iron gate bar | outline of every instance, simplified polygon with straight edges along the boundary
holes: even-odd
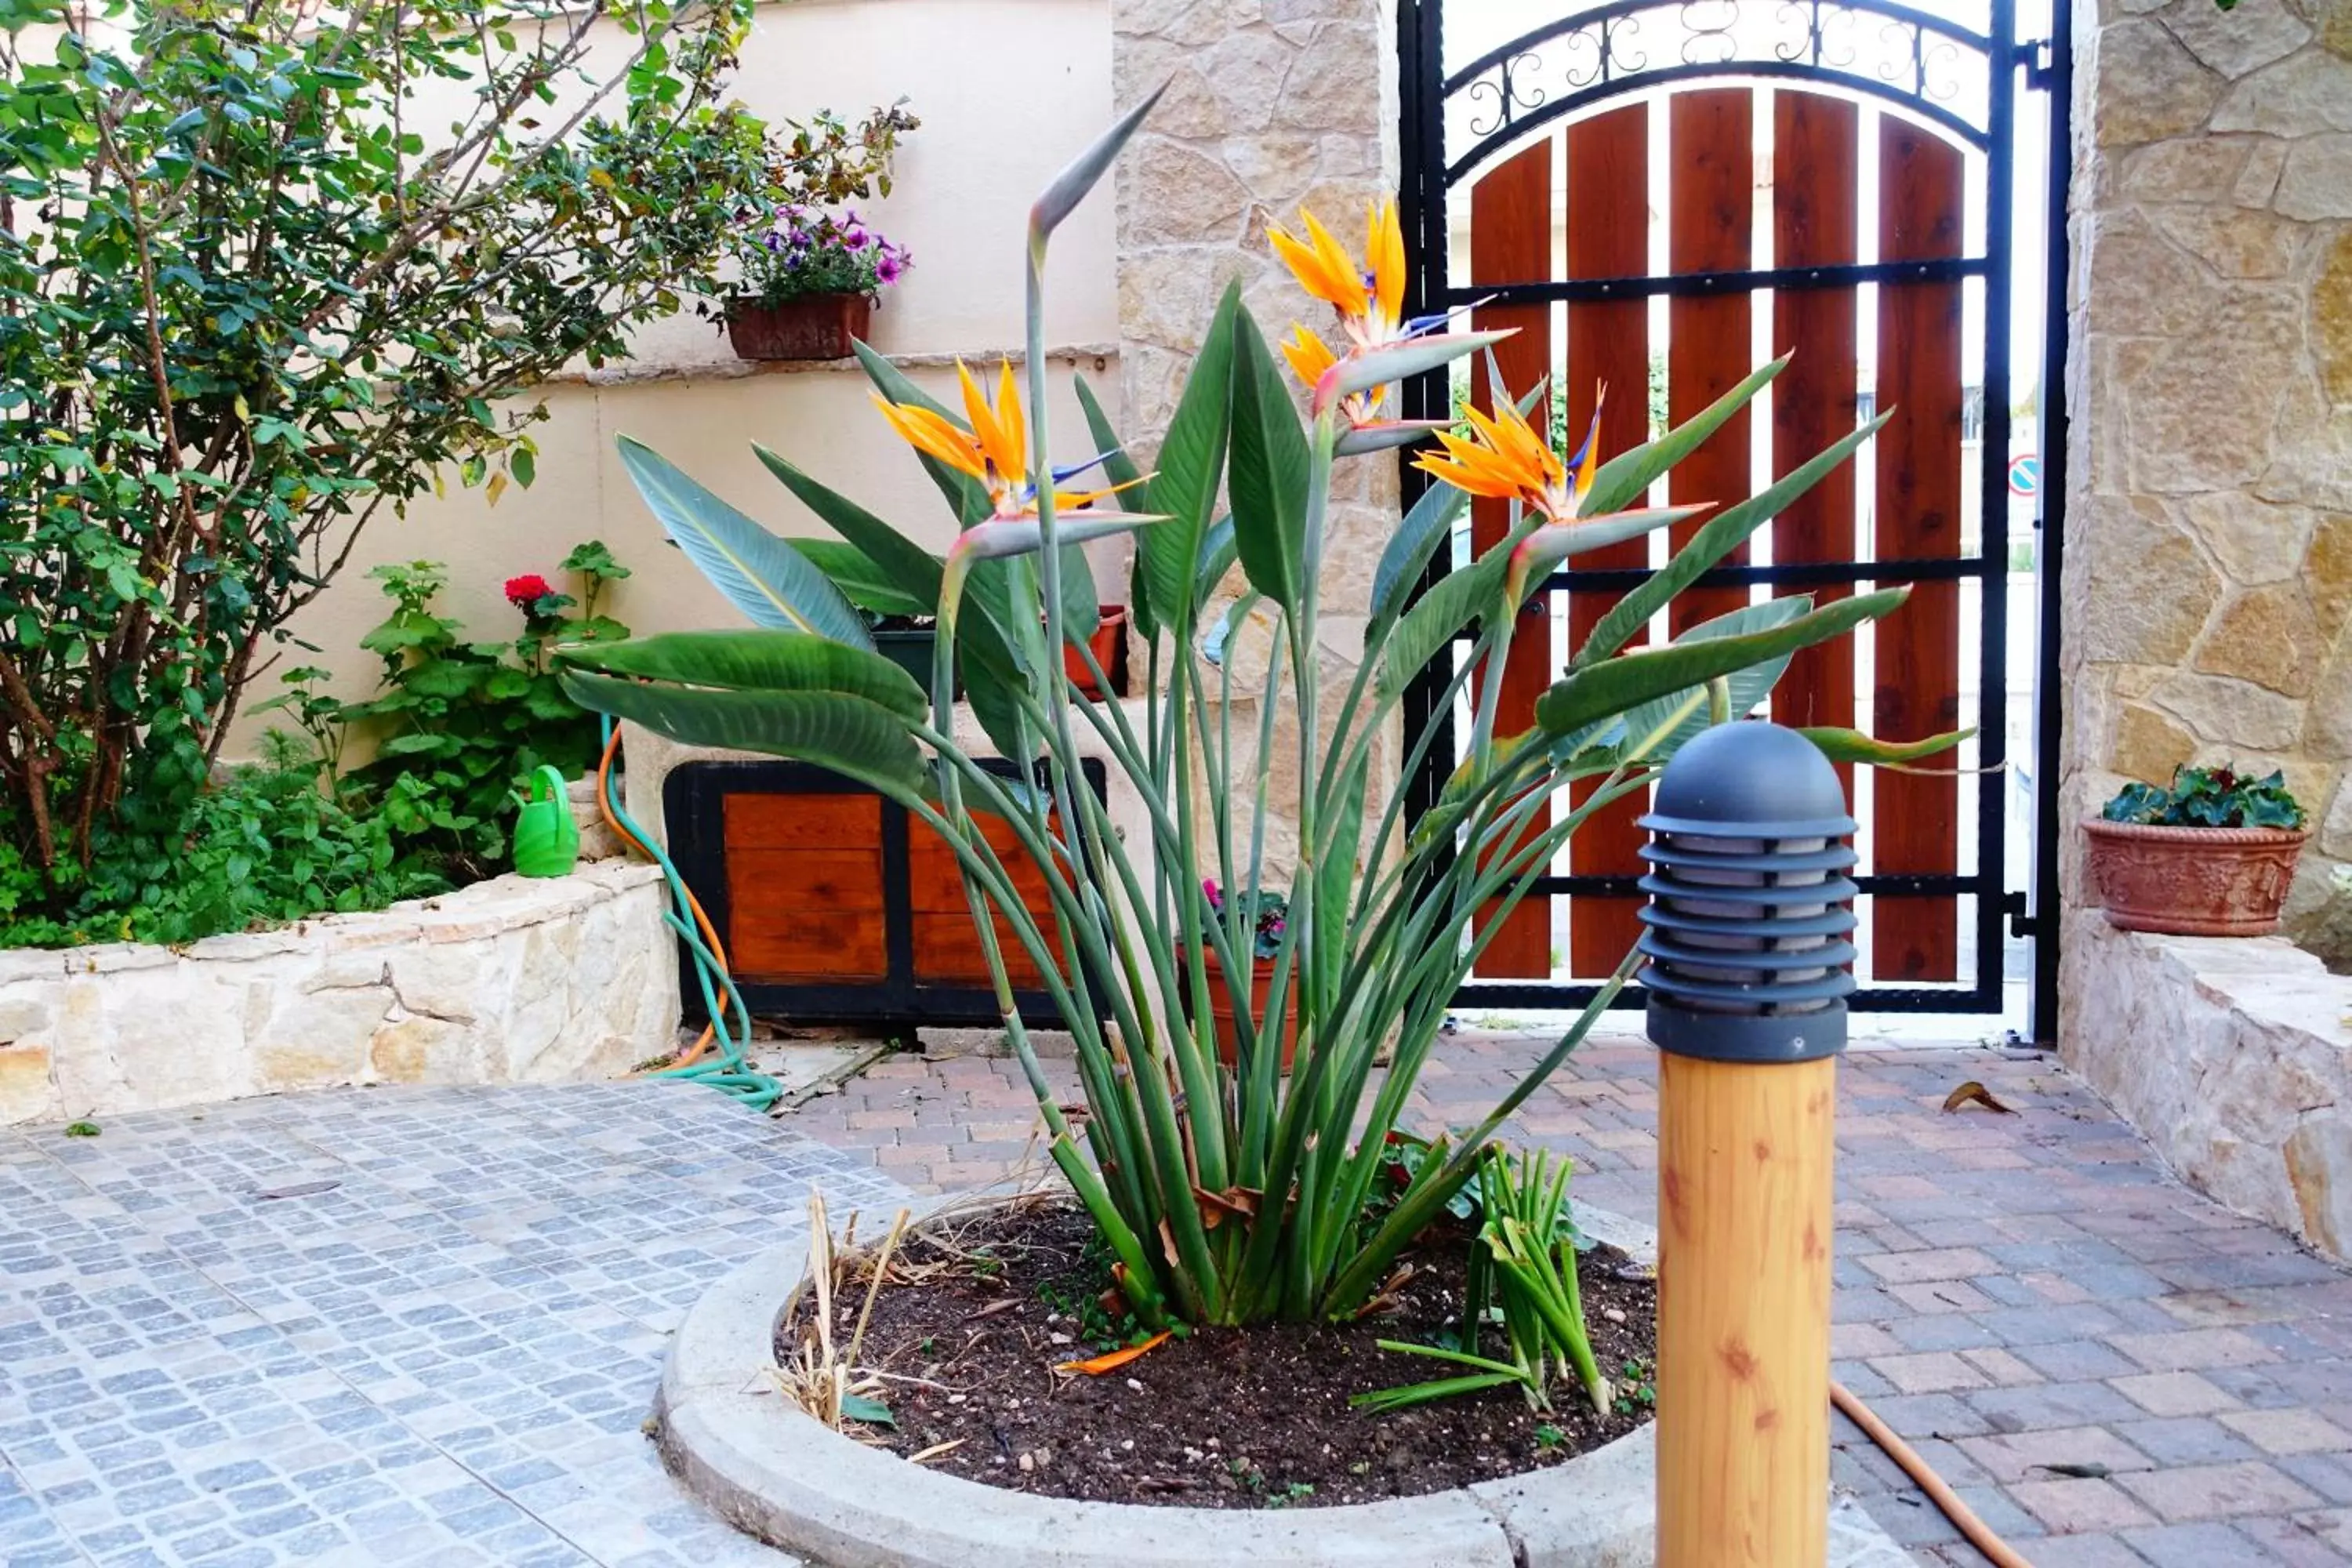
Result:
[[[1895,896],[1970,895],[1978,891],[1978,878],[1969,873],[1922,874],[1849,875],[1860,893],[1878,893]],[[1628,895],[1638,891],[1638,877],[1616,875],[1550,875],[1534,879],[1529,891],[1572,894]],[[2023,895],[2008,895],[2020,900]]]
[[[2029,67],[2029,80],[2049,93],[2051,156],[2045,196],[2045,344],[2037,405],[2042,478],[2035,568],[2039,596],[2036,659],[2034,772],[2036,831],[2031,888],[2031,911],[2021,932],[2032,941],[2028,1026],[2032,1044],[2053,1050],[2058,1043],[2058,979],[2063,933],[2059,870],[2062,824],[2055,774],[2063,730],[2063,689],[2056,677],[2063,628],[2063,507],[2067,472],[2068,415],[2065,401],[2070,242],[2068,229],[2072,135],[2072,0],[2053,0],[2053,26],[2046,66]]]
[[[2056,813],[2049,760],[2055,756],[2057,583],[2063,416],[2064,156],[2052,157],[2048,349],[2042,394],[2044,476],[2041,553],[2042,670],[2037,690],[2035,898],[2006,888],[2007,497],[2011,374],[2010,347],[2016,74],[2052,95],[2054,146],[2063,148],[2072,58],[2064,34],[2068,0],[2055,0],[2057,40],[2024,45],[2016,40],[2014,0],[1991,0],[1985,34],[1894,0],[1785,0],[1777,12],[1803,23],[1802,38],[1762,39],[1774,58],[1694,60],[1654,68],[1622,57],[1641,16],[1689,19],[1681,0],[1620,0],[1532,30],[1449,75],[1443,70],[1443,0],[1399,0],[1397,28],[1402,152],[1400,212],[1413,256],[1406,293],[1410,315],[1483,302],[1502,305],[1984,279],[1979,552],[1962,557],[1717,567],[1698,580],[1706,585],[1979,581],[1976,857],[1973,872],[1858,878],[1865,892],[1976,899],[1974,978],[1947,985],[1865,985],[1852,1001],[1856,1009],[1903,1012],[1995,1011],[2001,1005],[2004,920],[2033,928],[2035,1036],[2054,1015]],[[1484,163],[1538,131],[1611,97],[1704,79],[1795,81],[1889,102],[1985,157],[1984,254],[1936,260],[1573,280],[1545,279],[1455,289],[1449,275],[1448,192]],[[1880,79],[1844,70],[1824,52],[1824,24],[1872,16],[1911,30],[1893,42],[1910,90],[1882,66]],[[1981,127],[1932,100],[1927,42],[1945,54],[1967,48],[1986,71]],[[1457,1003],[1571,1008],[1591,1000],[1595,985],[1471,980]],[[1470,151],[1447,161],[1446,100],[1473,92],[1496,98],[1492,125],[1469,124]],[[1547,100],[1533,50],[1559,39],[1594,53],[1564,72],[1572,91]],[[1423,769],[1405,783],[1409,810],[1425,812],[1455,761],[1449,729]],[[1402,397],[1408,417],[1442,418],[1452,409],[1446,377],[1433,373],[1405,384]],[[1434,721],[1445,681],[1433,664],[1408,686],[1404,721],[1414,727]],[[1644,570],[1570,571],[1548,579],[1547,592],[1622,588],[1646,579]],[[1629,878],[1538,878],[1538,892],[1623,892]],[[1689,43],[1738,49],[1727,23],[1691,25]],[[1402,481],[1408,505],[1427,485],[1406,456]],[[1424,572],[1423,591],[1452,569],[1442,558]],[[1618,1005],[1642,1006],[1639,987],[1630,987]]]
[[[1954,557],[1905,558],[1834,563],[1746,563],[1712,568],[1693,580],[1692,588],[1754,585],[1839,585],[1868,582],[1891,584],[1962,580],[2006,576],[2005,564],[1986,554]],[[1572,569],[1553,574],[1542,584],[1543,591],[1624,590],[1637,585],[1654,574],[1651,568]]]
[[[1641,276],[1600,279],[1573,279],[1447,288],[1441,296],[1450,307],[1611,300],[1641,297],[1728,294],[1771,289],[1832,289],[1864,284],[1951,281],[1990,275],[1990,258],[1981,256],[1926,260]]]

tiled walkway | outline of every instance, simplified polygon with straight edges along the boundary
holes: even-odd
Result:
[[[341,1091],[109,1120],[97,1139],[0,1130],[0,1563],[8,1568],[418,1563],[508,1568],[789,1568],[790,1559],[743,1538],[675,1490],[643,1432],[669,1330],[718,1273],[801,1225],[809,1184],[822,1180],[836,1208],[889,1209],[899,1194],[865,1161],[849,1159],[691,1085],[618,1085],[533,1089]]]
[[[1905,1436],[2038,1568],[2232,1568],[2352,1563],[2352,1275],[2301,1252],[2281,1233],[2223,1211],[2167,1178],[2128,1128],[2054,1067],[1983,1050],[1855,1052],[1841,1068],[1837,1374]],[[1001,1173],[1023,1151],[1030,1100],[1009,1061],[896,1058],[795,1115],[801,1128],[917,1187],[965,1186]],[[1579,1196],[1601,1205],[1654,1218],[1655,1053],[1641,1043],[1593,1043],[1524,1109],[1517,1131],[1580,1157]],[[1924,1561],[1977,1568],[1981,1562],[1856,1429],[1839,1422],[1836,1477]],[[1454,1038],[1423,1079],[1415,1110],[1427,1124],[1473,1121],[1540,1050],[1540,1040],[1492,1036]],[[1948,1090],[1973,1078],[2017,1112],[1939,1110]]]

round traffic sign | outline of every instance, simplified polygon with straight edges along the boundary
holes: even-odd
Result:
[[[2021,498],[2031,498],[2038,494],[2042,480],[2042,463],[2038,455],[2025,454],[2012,458],[2007,468],[2008,489],[2012,495]]]

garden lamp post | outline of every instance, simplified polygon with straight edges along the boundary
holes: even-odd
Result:
[[[1852,819],[1835,769],[1802,734],[1767,722],[1722,723],[1685,746],[1661,773],[1649,815],[1642,982],[1648,992],[1647,1031],[1661,1054],[1657,1523],[1659,1568],[1821,1568],[1826,1554],[1835,1056],[1844,1047],[1853,958]]]

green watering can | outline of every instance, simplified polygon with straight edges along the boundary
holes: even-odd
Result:
[[[524,790],[510,795],[520,809],[512,837],[514,868],[524,876],[556,879],[572,873],[577,862],[580,847],[579,831],[567,799],[565,780],[555,767],[543,764],[524,780]]]

